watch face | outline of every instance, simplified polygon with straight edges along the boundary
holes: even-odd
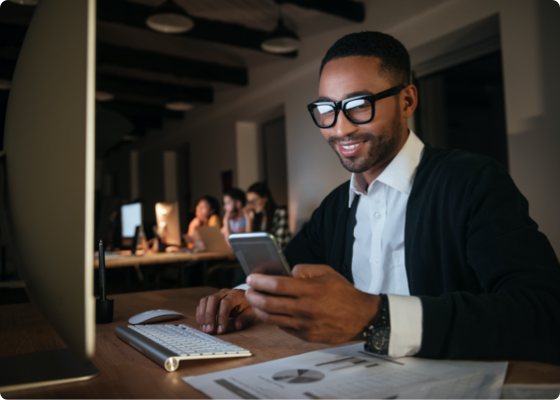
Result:
[[[379,353],[388,351],[389,344],[390,330],[386,327],[376,329],[371,336],[370,342],[373,348],[377,350]]]

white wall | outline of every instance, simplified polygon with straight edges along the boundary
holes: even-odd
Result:
[[[238,121],[236,124],[236,145],[237,167],[237,178],[236,185],[245,189],[255,182],[259,181],[259,173],[260,169],[259,160],[259,151],[260,147],[259,134],[259,126],[256,122]]]
[[[198,108],[181,124],[147,137],[140,151],[156,151],[160,148],[177,146],[187,141],[191,143],[194,198],[205,194],[220,195],[219,171],[232,169],[237,176],[235,126],[238,121],[251,121],[267,111],[283,106],[286,120],[290,226],[291,230],[307,219],[327,193],[350,177],[309,117],[305,105],[317,98],[318,68],[324,53],[341,36],[354,31],[377,30],[392,34],[411,50],[495,14],[500,15],[510,166],[512,176],[531,204],[531,214],[551,240],[560,255],[560,189],[558,183],[560,159],[555,153],[560,150],[558,100],[553,94],[559,90],[560,7],[551,0],[372,0],[367,2],[367,17],[365,22],[350,29],[345,28],[306,38],[297,60],[280,60],[276,63],[250,70],[250,85],[245,88],[234,88],[218,95],[213,106]]]

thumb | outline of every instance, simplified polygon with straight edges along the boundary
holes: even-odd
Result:
[[[249,306],[235,318],[234,325],[236,330],[240,330],[245,328],[253,322],[256,317],[256,316],[252,308],[252,307]]]
[[[298,264],[293,268],[292,273],[293,277],[297,278],[302,279],[316,278],[331,274],[336,271],[328,265],[316,264]]]

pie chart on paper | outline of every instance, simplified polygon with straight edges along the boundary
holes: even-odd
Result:
[[[324,374],[318,371],[311,370],[305,369],[294,369],[288,370],[281,371],[273,375],[273,379],[276,381],[293,384],[304,383],[309,383],[316,382],[322,380],[325,376]]]

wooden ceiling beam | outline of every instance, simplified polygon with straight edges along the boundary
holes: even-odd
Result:
[[[269,32],[248,28],[242,25],[207,19],[198,17],[190,16],[194,22],[194,28],[187,32],[175,35],[185,37],[252,49],[262,52],[261,44]],[[97,15],[99,20],[118,23],[152,31],[147,27],[145,22],[147,18],[155,9],[155,8],[140,4],[136,4],[120,0],[98,0],[97,5]],[[297,57],[297,52],[293,52],[282,54],[274,54],[281,57],[293,58]]]
[[[305,8],[316,10],[357,22],[363,22],[365,19],[365,8],[363,3],[350,0],[275,0],[278,4],[289,3]]]
[[[198,103],[207,103],[209,104],[213,102],[213,89],[208,87],[190,87],[166,84],[135,79],[120,77],[97,73],[96,86],[97,90],[109,92],[118,96],[120,94],[128,94],[159,97],[170,100],[179,97],[187,101]]]
[[[117,46],[104,43],[97,43],[97,65],[114,65],[124,67],[144,70],[161,73],[170,73],[178,77],[185,77],[210,81],[222,82],[246,86],[248,83],[248,70],[244,68],[227,66],[219,64],[196,60],[166,55],[159,53]]]
[[[15,69],[15,61],[3,59],[0,59],[0,79],[7,79],[11,80],[13,78],[13,74]]]
[[[155,117],[175,119],[182,119],[185,112],[181,112],[168,110],[163,107],[140,103],[136,103],[118,100],[111,100],[113,101],[101,102],[100,105],[104,108],[119,113],[128,118],[151,117]]]
[[[178,77],[183,77],[235,84],[244,86],[248,85],[248,72],[247,68],[233,67],[209,62],[166,55],[160,53],[117,46],[97,42],[97,65],[114,65],[163,73],[170,73]],[[0,24],[0,47],[8,47],[12,46],[21,47],[27,28],[23,26]]]
[[[0,47],[4,48],[5,47],[15,46],[18,48],[20,48],[23,42],[27,29],[25,26],[1,23],[0,26]]]

